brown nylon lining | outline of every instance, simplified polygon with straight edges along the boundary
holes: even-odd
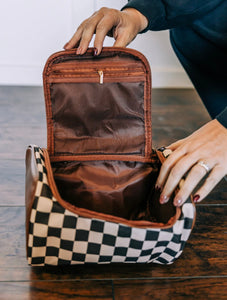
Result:
[[[106,47],[108,48],[103,48],[101,56],[104,57],[110,56],[117,52],[118,54],[123,55],[121,54],[127,55],[135,60],[135,66],[138,61],[143,64],[145,72],[145,76],[146,80],[144,86],[144,103],[145,125],[145,154],[138,157],[140,161],[144,159],[145,161],[149,161],[150,155],[152,151],[151,136],[151,108],[150,97],[151,89],[150,70],[149,65],[146,59],[143,55],[136,51],[131,49]],[[51,70],[52,66],[57,66],[56,63],[71,59],[75,59],[76,54],[75,53],[76,50],[70,50],[57,53],[51,56],[48,60],[45,67],[43,75],[44,83],[44,90],[46,103],[47,125],[47,129],[48,133],[47,136],[47,140],[48,150],[51,156],[54,156],[55,152],[54,143],[54,135],[53,124],[52,111],[51,98],[49,86],[49,77],[51,74]],[[89,49],[86,55],[81,58],[86,60],[86,56],[88,59],[92,57],[93,49]],[[126,65],[127,65],[129,58],[125,57]],[[99,159],[103,159],[100,156]]]
[[[79,215],[79,216],[91,218],[95,218],[111,222],[119,223],[127,225],[132,227],[145,228],[169,228],[173,226],[174,224],[179,218],[181,214],[181,209],[180,207],[176,207],[176,212],[175,216],[170,219],[167,224],[159,223],[155,223],[147,221],[133,221],[114,216],[96,212],[87,209],[81,208],[79,208],[67,202],[62,199],[59,193],[54,179],[50,161],[47,149],[42,149],[44,153],[45,164],[47,169],[47,175],[49,184],[52,191],[53,195],[59,203],[61,205],[66,209],[67,209],[72,212]]]

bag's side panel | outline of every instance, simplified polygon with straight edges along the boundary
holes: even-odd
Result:
[[[174,262],[182,253],[186,243],[191,233],[195,220],[195,207],[189,197],[184,204],[183,203],[181,216],[177,222],[171,228],[167,229],[162,229],[159,238],[162,241],[156,245],[156,248],[152,254],[156,253],[158,257],[153,260],[148,262],[163,264],[170,264]]]
[[[48,225],[50,214],[53,208],[53,202],[52,193],[48,183],[47,176],[47,171],[45,166],[44,159],[42,151],[39,147],[34,147],[34,154],[36,166],[38,173],[38,180],[36,186],[31,209],[28,216],[28,234],[27,249],[28,263],[32,265],[43,266],[47,250]]]
[[[26,152],[26,156],[25,160],[26,168],[25,189],[25,197],[26,217],[26,244],[27,246],[28,238],[28,232],[29,220],[31,209],[33,204],[36,187],[38,180],[38,173],[36,161],[35,157],[34,146],[30,145],[27,149]]]
[[[163,264],[170,264],[181,254],[186,240],[191,231],[190,226],[193,222],[193,213],[192,206],[186,202],[185,209],[183,208],[181,217],[172,228],[163,229],[159,228],[149,229],[132,227],[119,223],[110,222],[93,218],[81,217],[66,209],[59,204],[54,197],[48,182],[47,175],[47,170],[41,148],[35,148],[36,163],[39,173],[39,179],[35,193],[35,197],[30,216],[29,227],[28,250],[28,263],[35,266],[54,265],[65,265],[91,263],[109,263],[114,262],[137,263],[144,263],[153,262]]]

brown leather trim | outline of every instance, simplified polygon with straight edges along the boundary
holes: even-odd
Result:
[[[49,184],[53,194],[59,204],[66,209],[82,217],[95,218],[111,222],[124,224],[128,226],[142,228],[169,228],[173,226],[174,224],[179,218],[181,214],[181,208],[179,207],[176,208],[176,215],[170,219],[168,223],[167,224],[159,223],[155,223],[147,221],[132,221],[117,217],[105,214],[92,211],[87,209],[79,208],[63,200],[60,195],[56,186],[55,181],[53,176],[53,172],[51,166],[50,160],[47,149],[42,149],[44,153],[45,163],[45,164],[47,171],[47,175]]]
[[[102,155],[104,154],[96,155],[69,155],[65,154],[67,155],[50,155],[50,159],[52,162],[63,161],[67,160],[68,161],[90,161],[105,160],[109,160],[128,161],[147,162],[151,162],[153,161],[152,157],[147,157],[136,155]]]
[[[38,172],[34,151],[34,146],[30,146],[27,148],[26,155],[26,170],[25,191],[25,195],[26,215],[26,256],[27,254],[28,241],[29,229],[29,225],[31,212],[34,200],[36,188],[38,180]]]
[[[146,71],[145,67],[136,66],[135,68],[135,62],[128,62],[126,61],[123,66],[122,63],[123,62],[114,62],[114,64],[113,66],[113,62],[108,63],[108,62],[102,63],[104,62],[100,62],[97,64],[97,61],[90,61],[86,62],[86,64],[87,65],[82,68],[84,70],[92,69],[90,68],[96,69],[97,67],[97,65],[102,69],[109,70],[114,70],[114,69],[126,71],[130,69],[133,71],[138,71],[138,70],[144,73]],[[52,66],[52,70],[53,72],[58,71],[62,71],[66,72],[70,70],[73,72],[75,72],[75,70],[81,70],[81,66],[80,68],[75,68],[75,65],[70,62],[64,61],[66,62],[59,63]]]
[[[136,60],[142,62],[144,68],[145,78],[146,78],[144,86],[144,99],[145,121],[145,158],[149,158],[152,150],[151,124],[151,85],[151,73],[149,64],[147,60],[144,55],[137,51],[133,49],[117,47],[104,47],[102,50],[101,56],[105,57],[112,53],[123,53],[127,54],[132,57]],[[76,49],[58,52],[49,57],[45,66],[43,73],[44,94],[45,98],[46,106],[47,128],[47,148],[51,156],[53,156],[55,152],[54,146],[54,142],[53,121],[52,114],[51,99],[49,85],[53,78],[49,78],[52,68],[53,64],[60,63],[64,59],[75,58],[76,54]],[[81,59],[88,60],[93,57],[93,53],[94,49],[91,47]],[[65,78],[66,82],[70,82],[75,78]],[[142,77],[136,78],[130,77],[129,81],[130,80],[137,80]],[[125,79],[119,77],[121,81],[122,80],[127,80]],[[61,79],[55,79],[53,80],[63,80]],[[129,64],[126,62],[126,66]],[[108,77],[106,79],[110,80]],[[56,64],[54,67],[56,68]]]
[[[71,76],[54,76],[52,75],[47,79],[49,83],[63,83],[61,82],[68,83],[75,83],[75,82],[79,83],[88,82],[88,76],[81,77]],[[140,81],[141,82],[145,81],[145,79],[143,75],[134,77],[130,76],[131,77],[125,77],[117,76],[117,81],[122,82],[136,82]],[[116,77],[112,76],[113,77],[108,76],[107,78],[106,76],[104,82],[113,82],[114,77],[116,80]],[[97,77],[89,77],[89,82],[97,83]]]
[[[115,52],[119,52],[126,53],[135,57],[142,62],[145,68],[146,72],[150,74],[150,67],[148,61],[144,55],[138,51],[133,49],[120,47],[105,47],[102,49],[101,56],[102,54],[104,58],[106,54]],[[59,62],[64,58],[70,58],[70,54],[72,59],[73,58],[74,58],[76,54],[77,49],[76,48],[74,49],[57,52],[51,55],[47,61],[47,62],[44,68],[43,74],[44,76],[48,76],[50,71],[50,69],[53,63]],[[93,56],[92,53],[94,52],[94,48],[89,48],[86,53],[87,54],[91,56],[89,57]]]
[[[151,83],[149,79],[145,82],[144,89],[145,89],[144,98],[144,102],[145,120],[145,157],[149,157],[151,155],[152,151],[152,139],[151,116],[151,101],[150,97],[151,91]]]

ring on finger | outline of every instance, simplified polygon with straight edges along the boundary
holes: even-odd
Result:
[[[196,164],[204,168],[207,174],[211,169],[208,164],[207,165],[204,161],[200,161]]]

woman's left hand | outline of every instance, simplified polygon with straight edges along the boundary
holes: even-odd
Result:
[[[160,171],[156,184],[156,188],[161,190],[160,203],[166,203],[177,186],[185,174],[188,172],[186,179],[178,192],[175,196],[174,201],[174,206],[181,206],[190,195],[209,170],[210,172],[204,183],[196,192],[193,198],[194,202],[199,202],[205,198],[222,178],[227,174],[227,129],[223,126],[215,119],[209,122],[186,138],[176,142],[167,147],[173,151],[163,164]]]

